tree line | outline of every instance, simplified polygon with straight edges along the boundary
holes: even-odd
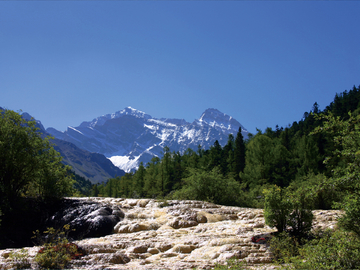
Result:
[[[341,159],[333,154],[337,146],[334,140],[334,134],[327,132],[321,132],[313,133],[315,129],[324,125],[325,121],[320,115],[332,115],[344,121],[349,119],[348,111],[352,111],[354,115],[359,113],[360,91],[358,86],[350,90],[336,95],[333,101],[322,112],[316,101],[313,105],[312,110],[305,112],[301,120],[285,127],[267,128],[263,131],[257,129],[257,134],[250,134],[248,139],[244,140],[240,128],[235,137],[230,134],[226,145],[222,147],[217,140],[210,149],[205,150],[199,145],[197,150],[187,149],[184,153],[172,152],[168,147],[164,147],[162,157],[155,157],[147,164],[140,164],[137,171],[128,173],[123,176],[110,179],[105,183],[93,186],[90,195],[97,196],[116,197],[186,199],[207,200],[217,203],[254,207],[264,207],[264,197],[263,190],[274,185],[282,188],[306,185],[311,182],[316,187],[322,179],[331,177],[333,170],[338,167],[343,165]],[[340,196],[333,196],[331,200],[324,195],[319,197],[316,207],[327,209],[331,208],[332,202]]]

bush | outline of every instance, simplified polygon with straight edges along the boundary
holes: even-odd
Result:
[[[272,227],[276,227],[279,233],[286,231],[290,232],[298,238],[306,236],[310,231],[312,226],[313,216],[311,209],[312,207],[312,202],[311,195],[306,188],[300,188],[294,191],[289,188],[285,189],[275,186],[263,191],[265,194],[265,204],[264,215],[266,224]]]
[[[292,210],[289,217],[288,224],[290,228],[291,233],[299,238],[300,237],[306,237],[309,233],[312,227],[313,215],[311,210],[313,205],[312,200],[312,194],[308,192],[308,188],[300,188],[295,191],[291,191],[290,189],[287,189],[287,194],[291,202]]]
[[[298,260],[294,261],[293,268],[298,269],[360,269],[360,238],[354,233],[345,232],[340,230],[334,232],[330,231],[326,231],[317,238],[309,242],[300,249],[300,256]]]
[[[79,247],[73,243],[67,243],[59,243],[55,245],[46,246],[41,248],[38,253],[35,257],[35,260],[41,269],[64,269],[67,263],[73,259],[77,258],[82,255],[79,251]]]
[[[270,251],[271,251],[273,255],[275,260],[281,263],[289,263],[295,258],[299,255],[299,244],[298,239],[292,236],[285,232],[283,232],[272,238],[269,242],[270,246]]]
[[[288,225],[288,221],[291,211],[292,206],[288,196],[287,195],[284,189],[274,186],[269,189],[264,190],[265,197],[264,210],[264,216],[266,224],[272,227],[276,227],[279,233],[285,231]]]
[[[36,233],[35,238],[40,239],[45,239],[45,242],[43,246],[38,252],[35,257],[35,261],[41,269],[64,269],[68,262],[79,257],[83,255],[83,254],[79,247],[75,243],[70,243],[66,237],[69,231],[70,225],[65,225],[62,230],[56,230],[53,228],[48,228],[48,230],[44,232],[44,236],[39,235],[38,230]]]
[[[360,239],[355,233],[351,232],[351,233],[340,230],[334,231],[327,230],[313,235],[313,240],[307,240],[301,239],[302,243],[299,242],[297,238],[291,236],[285,232],[274,237],[270,240],[270,249],[277,261],[282,264],[286,264],[286,269],[360,269]]]

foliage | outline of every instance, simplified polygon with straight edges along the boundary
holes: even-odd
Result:
[[[359,269],[360,265],[360,238],[355,234],[338,230],[334,232],[329,231],[324,232],[321,236],[309,242],[299,249],[300,255],[298,259],[293,261],[293,268],[296,269]]]
[[[209,172],[199,169],[195,169],[193,168],[189,169],[189,176],[184,179],[185,184],[183,188],[173,194],[173,198],[184,198],[196,200],[210,201],[218,204],[233,205],[238,204],[239,198],[240,188],[240,184],[233,179],[224,177],[221,173],[219,168],[215,167]]]
[[[313,217],[312,209],[313,209],[312,195],[307,188],[303,187],[291,192],[291,188],[287,188],[287,192],[291,203],[291,208],[292,210],[289,217],[288,224],[290,232],[297,237],[306,237],[309,233],[312,227]]]
[[[313,210],[314,209],[322,209],[326,210],[332,208],[334,202],[340,201],[342,197],[342,192],[336,188],[333,184],[331,179],[327,178],[324,174],[315,174],[311,172],[306,175],[307,176],[300,177],[291,183],[289,187],[292,190],[302,189],[303,190],[307,190],[308,196],[311,200]]]
[[[233,161],[234,163],[232,171],[235,173],[236,180],[239,180],[236,178],[239,178],[239,173],[243,172],[245,167],[246,153],[246,148],[243,136],[241,132],[241,127],[240,127],[234,142],[234,155],[233,153],[234,159]]]
[[[18,269],[25,269],[30,268],[31,265],[28,256],[28,251],[24,248],[17,252],[14,251],[10,253],[9,258],[11,259],[12,263],[11,263],[13,268]]]
[[[280,263],[289,263],[293,261],[299,254],[299,249],[300,245],[299,244],[298,239],[293,236],[290,236],[287,232],[283,232],[279,234],[278,234],[270,239],[269,243],[270,247],[270,251],[271,251],[273,255],[275,260]]]
[[[360,239],[356,234],[338,230],[335,231],[327,230],[325,231],[319,231],[314,234],[313,235],[311,240],[303,239],[298,239],[284,232],[274,237],[270,241],[270,249],[274,256],[276,261],[286,265],[285,269],[359,269],[360,265]]]
[[[72,171],[74,179],[75,180],[74,183],[73,188],[74,186],[74,191],[73,196],[80,197],[85,196],[89,196],[91,195],[92,185],[90,181],[90,180],[80,176],[74,172]]]
[[[307,189],[303,188],[293,191],[289,188],[284,189],[274,186],[266,190],[264,190],[265,198],[264,216],[266,224],[272,227],[276,227],[279,233],[286,231],[290,232],[297,237],[302,237],[308,234],[312,226],[313,216],[312,212],[311,195]]]
[[[10,110],[0,111],[0,205],[3,211],[12,207],[19,197],[24,195],[37,197],[45,199],[58,198],[67,194],[71,194],[73,181],[68,171],[70,167],[62,166],[60,154],[56,152],[49,142],[49,138],[42,139],[34,121],[27,121],[21,117],[18,113]]]
[[[243,186],[240,184],[239,173],[245,165],[240,163],[245,162],[245,145],[239,128],[239,133],[235,140],[232,134],[229,136],[228,143],[222,148],[217,140],[212,148],[204,152],[200,145],[196,152],[188,148],[183,154],[170,151],[169,147],[164,147],[163,152],[163,157],[153,157],[147,165],[140,164],[139,169],[134,173],[128,173],[121,177],[109,179],[107,183],[93,186],[91,192],[92,196],[125,197],[140,198],[138,197],[159,198],[167,198],[207,200],[219,203],[237,205],[243,204],[245,200],[241,196]]]
[[[341,190],[344,194],[343,200],[334,204],[339,208],[345,210],[345,214],[338,220],[341,227],[354,232],[360,236],[360,182],[360,115],[354,116],[349,112],[349,120],[344,120],[331,114],[321,116],[324,121],[324,126],[317,129],[314,132],[320,133],[325,132],[333,134],[334,142],[337,147],[334,151],[334,155],[327,158],[326,162],[330,162],[335,156],[339,161],[338,165],[334,169],[331,184],[334,185],[337,190]]]
[[[53,228],[48,228],[47,231],[44,231],[44,235],[40,235],[38,230],[35,234],[35,238],[40,239],[44,239],[45,241],[42,248],[38,252],[35,257],[35,261],[41,269],[64,269],[68,262],[73,259],[77,258],[83,255],[83,254],[77,245],[68,241],[67,236],[70,226],[66,225],[60,230],[56,230]]]
[[[348,208],[354,203],[353,191],[342,191],[339,185],[335,184],[333,173],[346,167],[348,161],[340,154],[334,151],[343,149],[338,144],[339,139],[335,139],[337,133],[330,128],[326,128],[328,120],[318,115],[327,114],[336,111],[340,122],[347,121],[349,116],[346,110],[354,110],[359,113],[360,88],[354,87],[351,91],[336,95],[334,101],[322,113],[319,107],[319,103],[315,102],[311,111],[305,113],[302,119],[285,128],[276,126],[276,130],[268,128],[263,132],[259,129],[256,135],[250,135],[245,142],[240,129],[237,134],[230,134],[227,143],[222,147],[217,140],[210,149],[204,150],[199,144],[197,152],[189,148],[183,153],[171,152],[169,147],[164,147],[162,157],[153,157],[149,163],[140,165],[138,170],[117,178],[109,179],[107,183],[93,186],[92,196],[165,198],[202,199],[251,207],[264,207],[264,202],[263,190],[273,185],[286,189],[295,201],[292,206],[292,222],[293,231],[308,230],[301,227],[307,224],[296,221],[300,216],[303,221],[306,215],[310,220],[310,212],[306,210],[311,208],[330,209],[334,202],[342,202],[342,208],[346,207],[342,198],[348,196],[351,203]],[[225,200],[226,194],[218,195],[214,189],[218,189],[224,192],[229,192],[231,199]],[[229,184],[234,186],[239,195],[233,196],[230,188],[224,187]],[[324,132],[314,132],[315,128]],[[305,201],[308,205],[304,206]]]
[[[276,227],[279,233],[280,233],[286,230],[288,225],[288,220],[292,209],[292,205],[289,198],[284,190],[277,186],[273,186],[273,187],[264,191],[265,195],[264,217],[266,224],[272,227]]]
[[[240,173],[240,178],[245,180],[245,181],[251,189],[255,185],[274,184],[281,186],[286,186],[288,183],[288,165],[290,153],[281,143],[280,139],[273,139],[266,135],[260,132],[254,136],[252,140],[248,143],[246,153],[246,164],[243,173]]]

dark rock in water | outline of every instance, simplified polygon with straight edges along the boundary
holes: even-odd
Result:
[[[69,238],[78,239],[92,237],[101,237],[112,233],[115,225],[124,218],[124,214],[119,207],[108,206],[93,202],[85,202],[81,200],[76,200],[68,199],[63,201],[62,206],[49,220],[49,227],[59,228],[67,224],[70,225],[70,229]]]

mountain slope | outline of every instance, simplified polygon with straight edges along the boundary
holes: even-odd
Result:
[[[236,135],[240,127],[244,138],[247,138],[248,132],[237,120],[215,109],[208,109],[202,114],[200,118],[191,123],[187,122],[183,119],[154,118],[145,113],[130,107],[128,107],[123,110],[96,118],[89,122],[83,122],[77,127],[69,127],[64,133],[49,127],[46,131],[59,139],[73,143],[80,148],[88,151],[102,154],[109,158],[116,166],[126,171],[137,168],[140,162],[146,163],[150,161],[153,156],[162,156],[162,151],[164,146],[168,146],[171,151],[178,151],[182,153],[189,148],[196,150],[199,144],[207,150],[217,139],[222,146],[226,144],[229,134]]]
[[[121,176],[125,174],[125,172],[112,164],[112,162],[103,155],[98,153],[91,153],[87,150],[81,149],[74,144],[60,139],[55,138],[49,141],[54,144],[54,149],[60,153],[63,159],[62,160],[63,163],[72,167],[73,171],[77,174],[89,180],[93,183],[100,183],[117,176]],[[36,124],[40,131],[43,135],[41,136],[45,137],[49,135],[46,131],[43,126],[39,120],[35,120]],[[34,120],[32,116],[26,112],[22,114],[23,118],[27,120]]]

